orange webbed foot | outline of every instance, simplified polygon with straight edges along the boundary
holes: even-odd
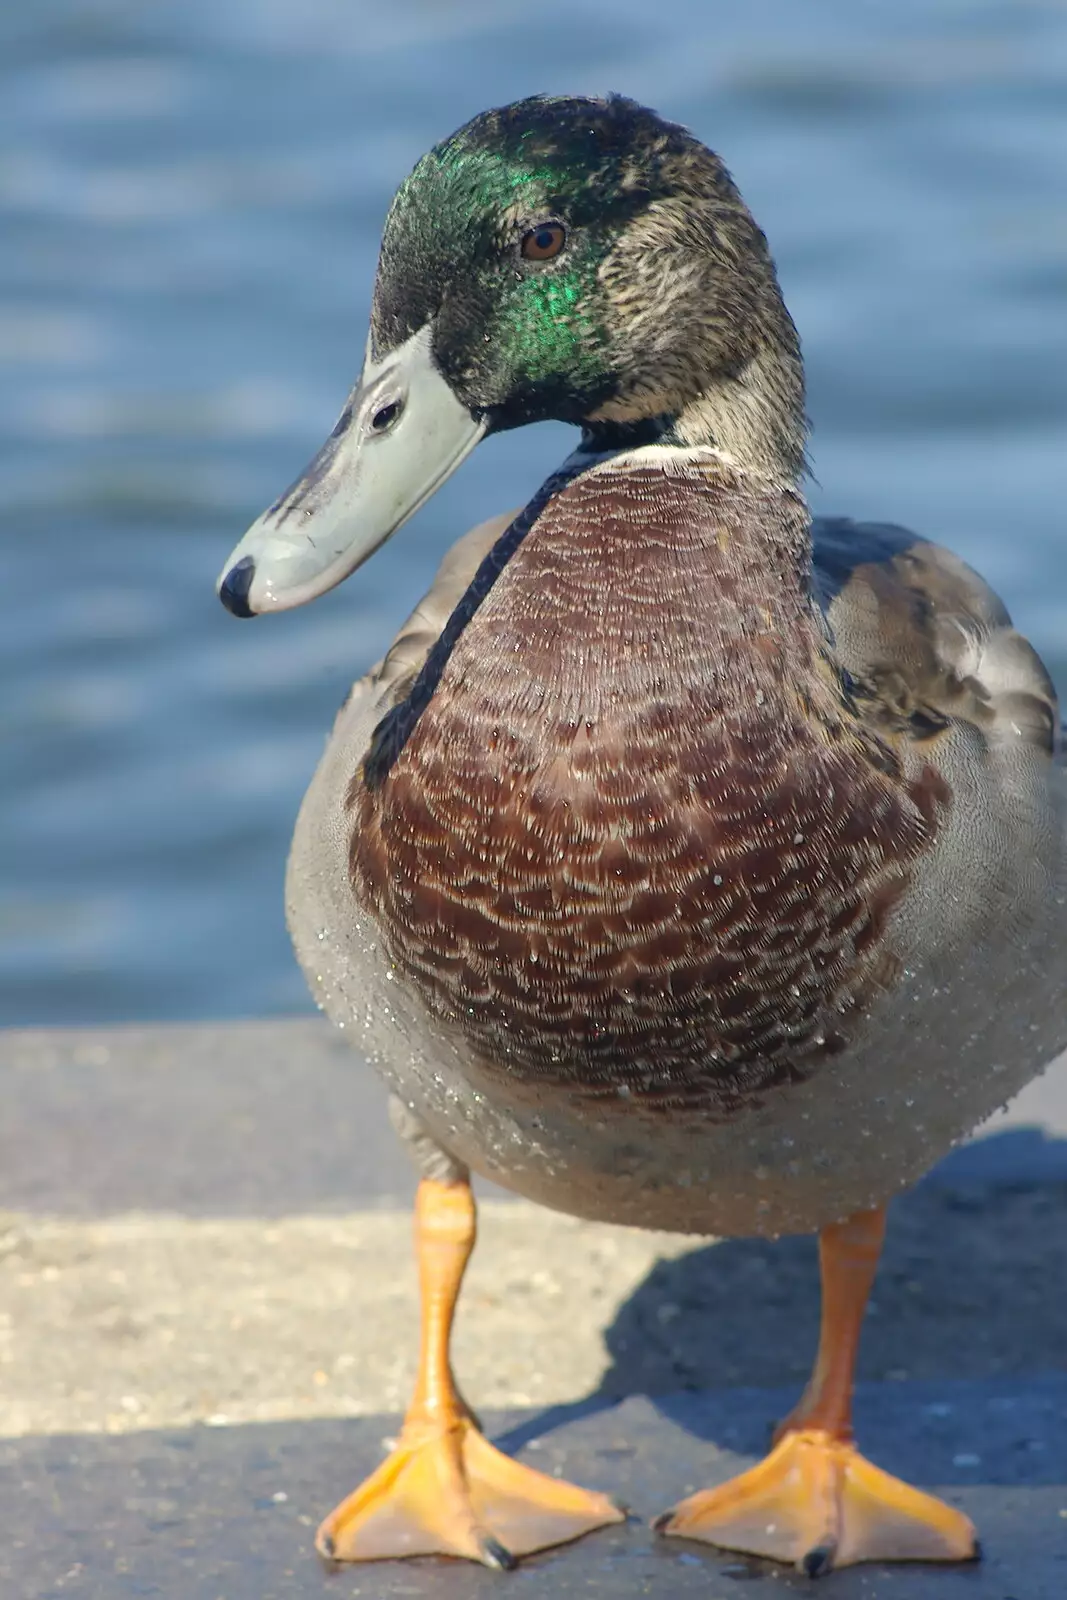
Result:
[[[422,1335],[416,1390],[396,1447],[380,1467],[323,1521],[315,1538],[319,1553],[331,1560],[358,1561],[436,1554],[465,1557],[499,1569],[514,1566],[517,1557],[572,1540],[601,1525],[624,1520],[625,1514],[606,1496],[536,1472],[498,1451],[487,1441],[455,1386],[449,1360],[450,1333],[459,1289],[476,1232],[474,1200],[467,1181],[446,1182],[423,1178],[416,1197],[416,1236],[422,1307]]]
[[[834,1568],[866,1561],[966,1561],[978,1556],[976,1530],[962,1512],[882,1471],[862,1457],[851,1442],[816,1428],[788,1431],[763,1462],[719,1487],[692,1495],[656,1521],[657,1531],[703,1541],[723,1548],[792,1563],[813,1578]]]
[[[355,1561],[437,1554],[465,1557],[495,1568],[512,1568],[518,1557],[573,1540],[598,1527],[625,1519],[625,1513],[606,1496],[540,1473],[508,1457],[491,1445],[470,1419],[464,1415],[447,1426],[406,1428],[393,1452],[376,1471],[322,1522],[315,1541],[320,1554],[335,1560]]]

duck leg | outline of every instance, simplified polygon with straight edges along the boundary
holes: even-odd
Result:
[[[861,1324],[882,1245],[886,1214],[880,1209],[856,1214],[848,1221],[825,1228],[819,1235],[823,1298],[819,1348],[812,1376],[798,1405],[777,1429],[773,1450],[759,1465],[718,1487],[689,1497],[656,1521],[656,1530],[794,1564],[810,1576],[862,1561],[973,1559],[978,1553],[975,1530],[969,1519],[955,1508],[896,1479],[868,1462],[854,1447],[851,1422],[853,1376]]]
[[[467,1557],[493,1567],[512,1567],[516,1557],[573,1539],[605,1523],[623,1520],[624,1514],[607,1497],[539,1473],[500,1453],[486,1440],[456,1388],[449,1361],[450,1332],[463,1274],[476,1236],[475,1204],[465,1175],[447,1181],[423,1177],[417,1193],[415,1230],[421,1294],[421,1344],[415,1392],[396,1447],[380,1467],[327,1517],[318,1530],[315,1544],[322,1555],[337,1560],[356,1561],[439,1553]]]

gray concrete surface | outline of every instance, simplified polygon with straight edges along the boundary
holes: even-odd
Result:
[[[314,1020],[204,1028],[24,1031],[0,1039],[0,1600],[157,1595],[163,1600],[272,1600],[292,1596],[614,1595],[771,1595],[809,1586],[777,1569],[676,1543],[659,1544],[638,1521],[531,1562],[509,1578],[442,1561],[323,1572],[310,1549],[314,1522],[376,1461],[411,1384],[416,1304],[409,1248],[411,1172],[386,1127],[382,1090],[344,1044]],[[879,1463],[960,1501],[980,1524],[988,1558],[978,1569],[858,1569],[829,1578],[825,1593],[846,1600],[1064,1600],[1067,1578],[1067,1067],[1061,1063],[895,1208],[860,1356],[862,1443]],[[719,1480],[761,1452],[770,1422],[790,1405],[811,1361],[819,1312],[814,1242],[704,1241],[582,1224],[489,1192],[462,1308],[455,1355],[462,1382],[478,1409],[507,1408],[507,1444],[624,1498],[645,1519],[692,1486]]]
[[[325,1570],[312,1550],[317,1518],[376,1461],[389,1419],[312,1422],[106,1438],[66,1437],[0,1442],[6,1536],[0,1544],[0,1593],[23,1600],[129,1600],[138,1595],[188,1600],[294,1600],[299,1597],[447,1600],[597,1596],[759,1600],[812,1589],[810,1582],[778,1567],[649,1534],[648,1518],[694,1486],[720,1480],[762,1452],[769,1422],[789,1404],[791,1392],[736,1390],[653,1402],[641,1398],[562,1419],[489,1418],[496,1436],[539,1468],[610,1489],[630,1505],[635,1520],[527,1562],[514,1575],[495,1574],[464,1563],[430,1560]],[[985,1560],[957,1568],[855,1568],[831,1575],[817,1591],[828,1600],[1062,1600],[1067,1590],[1067,1489],[1064,1484],[1067,1377],[996,1385],[877,1386],[859,1397],[858,1423],[882,1465],[940,1491],[967,1510],[983,1529]]]
[[[0,1094],[7,1111],[0,1129],[0,1208],[93,1216],[130,1209],[176,1211],[191,1215],[245,1214],[272,1215],[407,1203],[414,1186],[408,1162],[388,1128],[382,1085],[326,1023],[315,1018],[225,1025],[0,1031]]]

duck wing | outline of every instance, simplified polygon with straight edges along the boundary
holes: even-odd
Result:
[[[1063,736],[1055,688],[1037,652],[1013,626],[1003,602],[977,573],[952,552],[897,525],[818,517],[813,524],[813,585],[831,632],[836,653],[877,721],[931,733],[951,719],[964,719],[978,728],[988,743],[1022,742],[1053,756],[1061,753]]]

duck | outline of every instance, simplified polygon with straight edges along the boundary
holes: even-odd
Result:
[[[808,444],[802,355],[766,240],[721,159],[689,131],[625,97],[537,96],[479,114],[428,152],[399,186],[384,226],[362,373],[323,449],[235,547],[217,586],[228,611],[244,618],[306,604],[348,577],[426,501],[487,435],[548,419],[577,425],[581,441],[526,505],[461,537],[388,652],[348,694],[298,815],[286,879],[288,928],[315,1000],[389,1085],[392,1122],[416,1163],[415,1248],[422,1304],[417,1382],[396,1448],[321,1524],[316,1547],[335,1562],[443,1553],[502,1568],[625,1516],[609,1494],[534,1472],[488,1442],[452,1373],[449,1332],[477,1228],[471,1173],[575,1217],[723,1238],[817,1233],[822,1291],[820,1339],[810,1380],[763,1461],[660,1515],[658,1532],[794,1565],[811,1577],[861,1561],[974,1559],[977,1531],[961,1510],[884,1472],[860,1452],[852,1433],[853,1364],[891,1201],[1067,1046],[1067,789],[1059,711],[1050,676],[989,585],[951,551],[895,525],[810,516],[803,494]]]

